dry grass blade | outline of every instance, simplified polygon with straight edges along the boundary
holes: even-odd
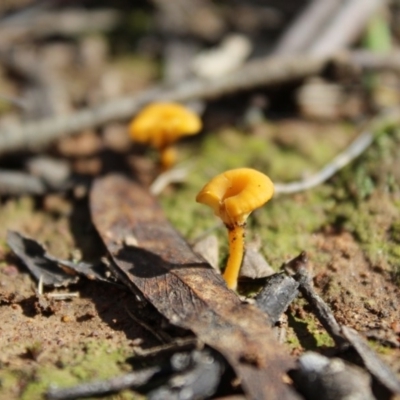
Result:
[[[262,312],[251,305],[242,303],[233,291],[228,290],[221,276],[214,271],[200,256],[196,255],[164,217],[162,210],[154,198],[144,189],[136,183],[121,176],[114,175],[98,179],[93,186],[90,203],[93,221],[114,260],[117,274],[130,288],[138,288],[149,302],[172,323],[180,327],[193,331],[199,340],[214,348],[222,354],[236,371],[245,392],[250,399],[294,399],[299,397],[284,383],[284,374],[292,365],[291,359],[279,345],[273,335],[268,318]],[[134,245],[126,246],[128,236]]]

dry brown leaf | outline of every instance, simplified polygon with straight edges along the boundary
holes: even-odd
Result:
[[[237,295],[226,287],[222,277],[214,271],[211,266],[192,250],[166,219],[161,208],[157,202],[142,186],[126,178],[116,174],[95,180],[90,199],[92,217],[96,227],[115,263],[116,273],[133,290],[139,290],[150,303],[174,325],[193,331],[200,340],[220,352],[236,371],[246,395],[252,399],[297,399],[298,397],[284,381],[286,371],[293,366],[291,359],[275,338],[266,315],[252,305],[242,303]]]

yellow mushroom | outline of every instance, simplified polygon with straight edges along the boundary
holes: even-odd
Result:
[[[131,122],[129,128],[130,135],[133,140],[145,144],[147,144],[157,149],[160,153],[161,164],[163,169],[169,168],[176,160],[176,155],[173,143],[183,136],[196,134],[202,129],[202,123],[199,117],[195,113],[183,106],[177,103],[152,103],[144,108]]]
[[[240,168],[229,170],[215,177],[208,183],[203,188],[198,194],[196,198],[197,202],[205,204],[211,207],[216,215],[221,218],[228,230],[230,252],[226,268],[223,276],[229,288],[236,289],[239,272],[243,257],[244,247],[244,230],[247,218],[252,211],[260,207],[270,200],[274,192],[274,187],[272,182],[269,177],[260,172],[250,168]]]

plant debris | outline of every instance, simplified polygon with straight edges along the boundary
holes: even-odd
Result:
[[[350,344],[360,357],[369,373],[377,379],[383,387],[393,394],[400,394],[400,381],[395,374],[378,356],[367,343],[355,330],[348,327],[339,325],[328,305],[316,293],[311,284],[311,278],[307,270],[307,265],[308,261],[306,253],[302,252],[301,254],[286,264],[285,267],[288,271],[295,270],[294,278],[299,282],[299,290],[311,306],[316,316],[335,342],[338,347],[343,351],[347,349]],[[300,375],[306,373],[306,369],[304,367]],[[312,391],[316,388],[311,388]]]
[[[343,325],[342,330],[344,336],[357,352],[361,358],[366,368],[370,373],[373,376],[386,388],[393,394],[400,394],[400,381],[395,374],[376,354],[362,337],[354,329],[344,326]]]
[[[266,283],[255,298],[256,304],[260,309],[267,313],[272,323],[275,324],[287,308],[298,295],[298,289],[299,285],[292,277],[288,276],[284,273],[279,273],[268,277]]]
[[[103,281],[111,283],[115,283],[107,274],[105,267],[101,264],[92,264],[81,262],[76,263],[66,260],[62,260],[54,257],[47,253],[43,246],[36,241],[13,231],[8,231],[7,236],[7,243],[12,250],[23,262],[27,267],[34,277],[44,285],[54,287],[67,286],[73,283],[77,283],[80,276],[84,276],[89,279]]]
[[[308,257],[306,253],[303,251],[300,255],[288,262],[284,267],[288,270],[293,269],[297,272],[293,276],[295,280],[299,282],[299,289],[301,293],[312,306],[317,317],[338,346],[342,345],[344,342],[339,325],[334,317],[332,312],[326,303],[322,299],[313,289],[311,283],[311,278],[307,270]]]

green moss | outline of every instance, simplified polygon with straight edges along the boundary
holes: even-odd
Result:
[[[200,188],[214,176],[228,169],[242,167],[251,167],[267,173],[271,177],[277,176],[281,181],[294,176],[298,177],[299,172],[306,167],[308,161],[303,156],[282,150],[275,144],[267,142],[262,138],[251,136],[232,130],[225,130],[217,134],[209,134],[202,143],[197,157],[190,157],[195,164],[185,184],[177,190],[161,196],[161,201],[168,215],[174,224],[186,235],[190,235],[200,231],[206,227],[211,227],[216,221],[211,212],[203,206],[195,203],[194,199]],[[309,201],[304,199],[300,208],[288,198],[280,199],[275,202],[274,210],[283,213],[276,218],[282,219],[284,214],[290,211],[290,216],[303,221],[302,226],[298,229],[303,230],[303,225],[312,230],[319,225],[315,218],[311,218],[316,210],[314,206],[308,209],[303,208]],[[300,215],[303,211],[307,214],[302,219]],[[315,207],[320,210],[320,204]],[[270,210],[269,214],[275,214]],[[328,206],[327,202],[323,207]]]
[[[2,223],[0,227],[0,246],[6,248],[6,236],[7,230],[14,230],[19,232],[24,235],[32,237],[44,244],[49,252],[56,256],[63,258],[68,258],[70,250],[75,246],[69,228],[69,222],[67,216],[55,217],[43,211],[35,209],[34,199],[30,197],[23,197],[15,199],[11,199],[0,208],[0,219]]]
[[[302,347],[298,338],[294,331],[291,329],[290,328],[287,332],[286,344],[288,345],[291,350],[297,350],[302,348]]]
[[[305,314],[303,318],[293,315],[289,315],[289,325],[292,329],[292,333],[288,335],[288,344],[293,348],[308,350],[315,350],[322,347],[334,347],[334,341],[326,331],[320,325],[318,321],[313,314]],[[299,303],[303,303],[302,298],[296,302]]]
[[[332,147],[324,146],[328,153],[321,157],[322,152],[317,150],[317,145],[312,149],[300,153],[293,149],[283,148],[277,144],[262,137],[250,135],[231,129],[225,129],[220,132],[207,135],[201,143],[199,153],[195,156],[186,148],[186,156],[195,164],[185,184],[175,190],[164,194],[160,198],[167,215],[176,228],[189,240],[194,238],[216,225],[218,221],[209,208],[195,202],[195,198],[200,189],[214,176],[228,169],[246,166],[254,168],[266,173],[275,180],[286,181],[299,178],[299,172],[303,170],[316,170],[332,152]],[[319,262],[326,262],[326,256],[317,252],[313,244],[312,234],[326,225],[335,203],[330,185],[322,185],[316,190],[297,195],[295,200],[288,196],[277,196],[264,207],[257,211],[249,218],[247,234],[248,240],[255,236],[260,237],[263,245],[262,250],[269,262],[278,267],[287,259],[296,255],[303,250],[313,253]],[[221,257],[225,259],[228,248],[225,229],[222,227],[216,232],[223,247]],[[324,143],[328,143],[326,137]]]
[[[400,232],[398,199],[400,162],[397,155],[397,149],[400,143],[400,136],[397,130],[385,136],[380,136],[375,145],[360,159],[356,163],[345,168],[339,175],[335,183],[339,187],[344,187],[337,197],[336,205],[330,218],[332,223],[351,232],[359,242],[371,264],[380,266],[389,271],[396,272],[396,267],[400,262],[399,242]]]
[[[3,368],[0,368],[0,399],[4,400],[9,399],[18,398],[19,395],[18,390],[21,380],[19,374],[18,374],[11,370]]]
[[[62,387],[66,387],[93,380],[100,380],[110,378],[125,372],[129,370],[128,364],[123,364],[128,354],[128,349],[116,349],[110,348],[108,342],[99,342],[91,341],[75,348],[62,349],[55,367],[53,363],[47,363],[34,369],[25,387],[21,396],[21,400],[28,400],[42,399],[44,393],[50,385],[54,385]],[[122,398],[130,398],[125,394]],[[18,376],[18,370],[13,373]]]
[[[289,197],[277,197],[269,204],[255,213],[251,223],[252,229],[262,236],[264,245],[264,253],[272,263],[279,266],[285,260],[296,255],[305,249],[314,256],[316,261],[323,261],[323,254],[318,253],[313,242],[312,233],[321,229],[327,222],[327,215],[332,205],[332,201],[328,198],[329,190],[326,191],[322,189],[320,193],[308,193],[297,196],[296,201]]]
[[[391,353],[391,348],[383,345],[377,341],[369,339],[368,342],[368,343],[374,351],[375,350],[378,354],[385,355],[390,355]]]
[[[400,220],[398,221],[393,222],[390,228],[390,239],[397,243],[400,244]]]
[[[276,196],[265,206],[253,213],[248,222],[247,238],[260,237],[262,245],[262,252],[273,266],[278,267],[286,260],[306,249],[314,262],[323,265],[329,261],[329,255],[318,248],[312,235],[330,226],[351,232],[360,245],[372,265],[380,265],[399,278],[400,274],[399,219],[400,201],[397,194],[400,190],[400,161],[397,155],[397,150],[400,143],[400,134],[397,129],[388,134],[380,134],[369,150],[326,183],[306,192],[290,196]],[[183,154],[195,164],[185,183],[159,197],[169,219],[186,238],[192,239],[216,225],[218,221],[209,208],[195,202],[195,196],[204,184],[217,174],[227,169],[246,166],[255,168],[266,173],[275,181],[287,181],[300,178],[301,171],[316,171],[339,151],[338,146],[327,146],[331,138],[323,136],[323,145],[318,141],[305,143],[300,139],[298,146],[283,146],[259,136],[248,134],[231,129],[205,135],[200,145],[185,148]],[[222,227],[216,230],[222,246],[221,260],[227,257],[226,231]],[[342,134],[348,137],[349,129],[344,127]],[[194,155],[194,147],[200,150]]]

